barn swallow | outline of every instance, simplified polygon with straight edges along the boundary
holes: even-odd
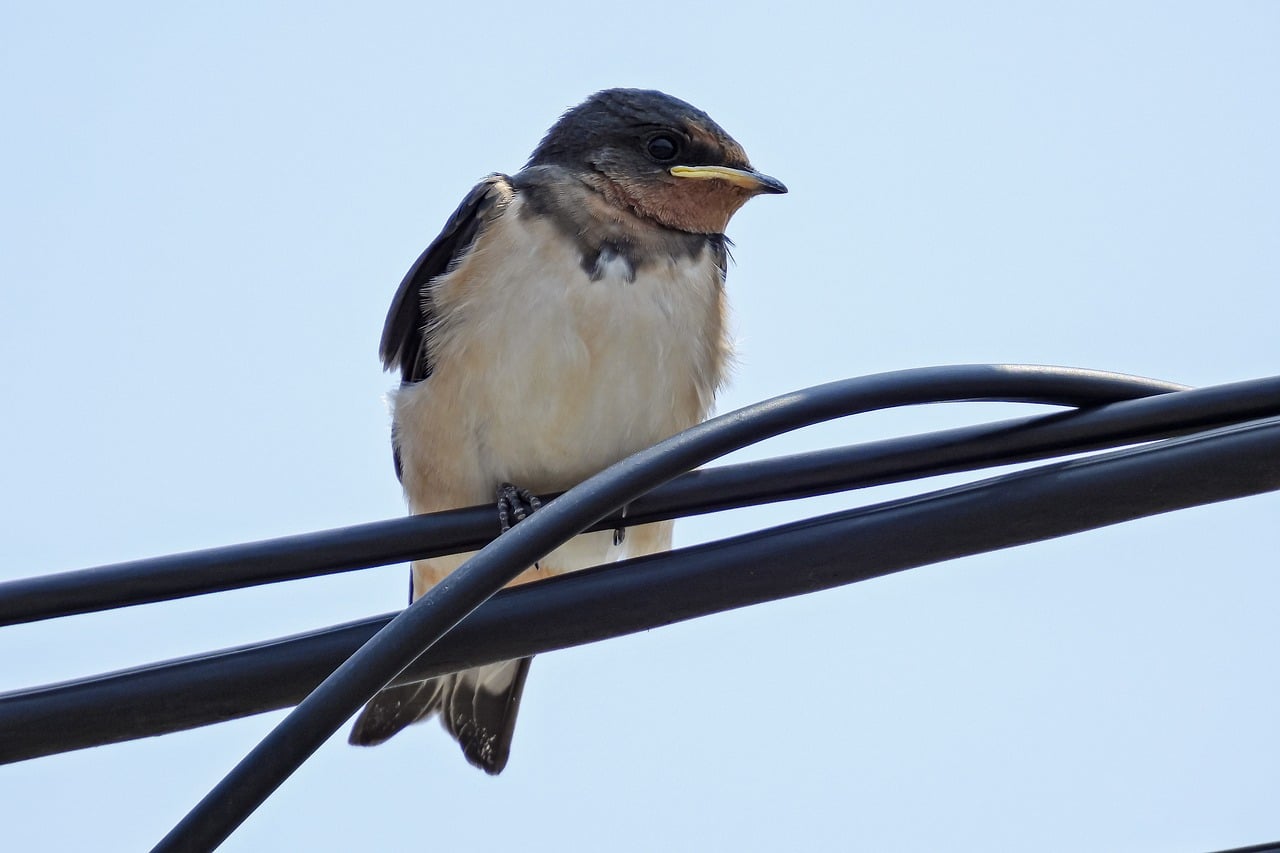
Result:
[[[723,233],[732,215],[754,195],[786,193],[784,184],[753,169],[742,147],[704,112],[658,90],[608,89],[564,113],[538,144],[524,169],[513,175],[494,174],[475,186],[406,275],[392,301],[381,338],[383,367],[401,372],[402,383],[391,399],[394,464],[412,513],[427,513],[490,502],[496,498],[502,528],[538,507],[534,494],[565,490],[619,460],[700,422],[710,413],[730,356],[724,293],[729,242]],[[518,707],[531,659],[526,657],[384,690],[370,701],[352,728],[350,743],[372,746],[436,712],[472,764],[494,775],[507,764]],[[525,571],[513,584],[671,548],[672,521],[579,535]],[[413,562],[411,599],[417,598],[464,562],[470,553]]]

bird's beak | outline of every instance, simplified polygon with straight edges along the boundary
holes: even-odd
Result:
[[[782,194],[787,192],[786,185],[774,178],[754,171],[714,165],[702,166],[680,166],[670,167],[670,174],[680,178],[703,179],[716,179],[723,180],[758,194]]]

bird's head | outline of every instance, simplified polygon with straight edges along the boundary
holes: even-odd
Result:
[[[670,228],[693,233],[722,233],[732,215],[753,195],[786,193],[782,182],[753,170],[743,148],[703,111],[659,91],[615,88],[597,93],[569,111],[550,129],[530,158],[529,166],[555,165],[572,171],[614,203]]]

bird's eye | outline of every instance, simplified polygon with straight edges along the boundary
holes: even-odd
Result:
[[[670,136],[665,134],[655,136],[648,141],[646,148],[648,155],[660,162],[667,162],[676,158],[679,148],[677,141]]]

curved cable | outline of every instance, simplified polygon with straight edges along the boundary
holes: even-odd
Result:
[[[774,398],[713,419],[621,461],[570,490],[482,550],[393,619],[313,691],[219,782],[156,847],[156,852],[215,848],[367,700],[466,616],[527,567],[582,530],[664,482],[720,456],[778,434],[829,419],[895,406],[948,401],[994,400],[1087,406],[1182,389],[1175,385],[1097,371],[1022,365],[970,365],[900,371],[836,382]]]
[[[846,511],[502,590],[401,673],[394,683],[406,683],[484,664],[596,641],[739,607],[811,592],[925,564],[1067,534],[1156,513],[1280,488],[1280,416],[1072,462],[1051,464],[958,487]],[[62,751],[161,734],[294,705],[393,617],[387,615],[309,633],[0,696],[0,762],[18,761]]]
[[[625,520],[614,513],[592,527],[605,529],[835,491],[1037,459],[1065,452],[1076,452],[1159,438],[1280,412],[1280,376],[1167,394],[1179,386],[1156,382],[1143,383],[1147,392],[1161,396],[1122,400],[1103,407],[1012,420],[691,472],[630,504]],[[495,538],[497,527],[492,507],[476,507],[132,561],[101,567],[47,574],[0,583],[0,626],[365,568],[477,549]]]

